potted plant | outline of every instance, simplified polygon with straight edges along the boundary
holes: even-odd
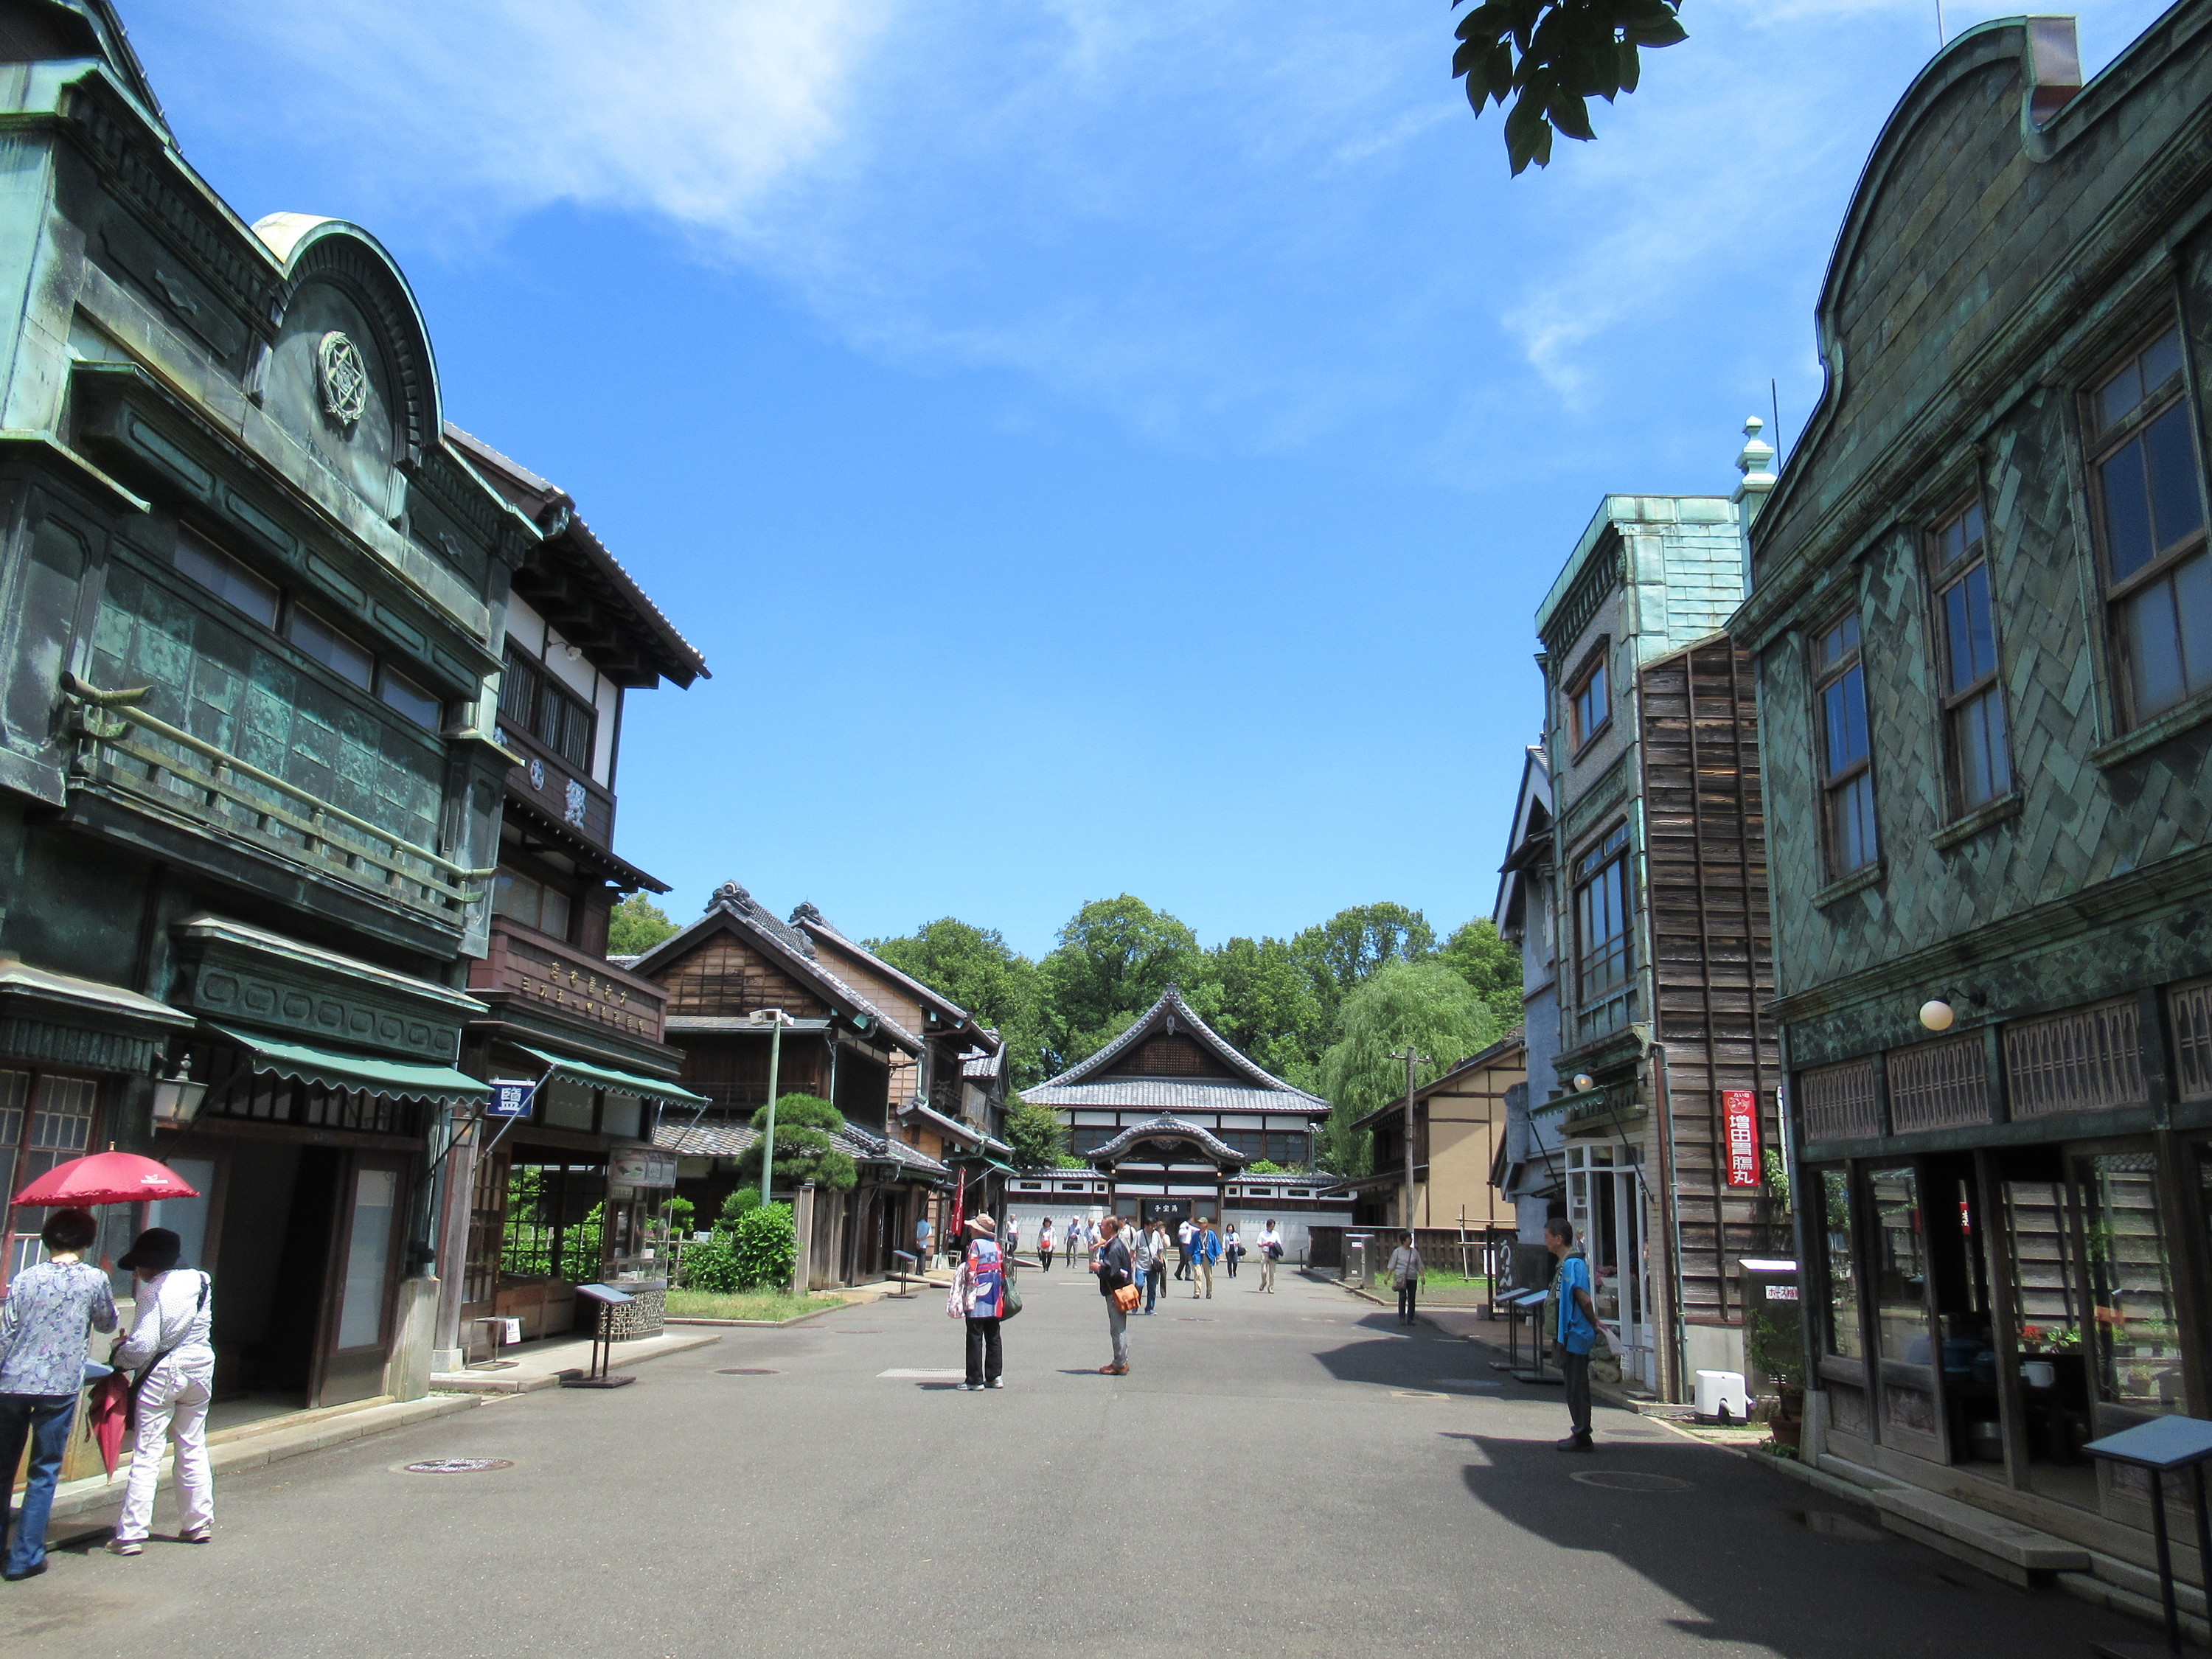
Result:
[[[1774,1443],[1796,1448],[1802,1441],[1805,1381],[1804,1358],[1794,1332],[1756,1308],[1748,1313],[1745,1327],[1747,1358],[1754,1370],[1772,1380],[1778,1403],[1767,1423]]]

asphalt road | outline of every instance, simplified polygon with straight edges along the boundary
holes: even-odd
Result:
[[[202,1549],[165,1541],[175,1518],[166,1494],[145,1555],[124,1560],[82,1540],[39,1579],[0,1587],[0,1649],[15,1659],[569,1655],[597,1659],[700,1659],[758,1650],[782,1656],[1270,1656],[1400,1654],[1642,1659],[1648,1656],[2080,1659],[2093,1635],[2151,1633],[2056,1592],[2023,1593],[1869,1528],[1869,1518],[1747,1460],[1623,1413],[1600,1412],[1595,1455],[1557,1453],[1565,1413],[1557,1392],[1497,1386],[1480,1349],[1428,1330],[1401,1335],[1387,1312],[1289,1274],[1263,1299],[1252,1273],[1133,1322],[1133,1371],[1109,1379],[1103,1305],[1087,1279],[1025,1273],[1026,1312],[1007,1328],[1008,1389],[970,1395],[954,1389],[961,1340],[939,1293],[848,1310],[793,1330],[734,1332],[715,1346],[640,1365],[628,1389],[538,1393],[222,1481],[216,1541]],[[402,1474],[419,1458],[512,1459],[488,1474]]]

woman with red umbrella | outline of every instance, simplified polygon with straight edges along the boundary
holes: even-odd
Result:
[[[97,1222],[85,1209],[60,1209],[46,1221],[40,1234],[49,1258],[15,1274],[0,1306],[0,1468],[11,1477],[27,1437],[32,1446],[28,1481],[12,1537],[9,1537],[4,1498],[0,1496],[0,1537],[8,1543],[0,1576],[15,1582],[46,1571],[46,1536],[49,1512],[83,1382],[92,1333],[114,1331],[118,1317],[106,1275],[80,1257],[98,1236]]]

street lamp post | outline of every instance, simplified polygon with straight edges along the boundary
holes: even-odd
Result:
[[[1411,1042],[1401,1054],[1392,1056],[1404,1060],[1407,1073],[1405,1102],[1403,1176],[1404,1199],[1402,1219],[1405,1231],[1413,1232],[1416,1224],[1414,1218],[1414,1152],[1416,1066],[1431,1061],[1429,1057],[1420,1055]]]
[[[763,1170],[760,1191],[763,1206],[772,1201],[773,1160],[776,1100],[778,1096],[781,1032],[792,1020],[781,1008],[753,1010],[748,1017],[753,1024],[771,1027],[771,1042],[765,1124],[763,1135]]]

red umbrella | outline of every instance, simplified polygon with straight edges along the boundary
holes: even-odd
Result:
[[[86,1429],[87,1436],[97,1443],[106,1474],[112,1477],[116,1470],[121,1442],[130,1422],[131,1380],[125,1373],[114,1370],[94,1385],[89,1398]]]
[[[15,1194],[15,1205],[82,1207],[118,1203],[198,1197],[199,1194],[166,1165],[143,1156],[110,1151],[75,1159],[55,1167]]]

